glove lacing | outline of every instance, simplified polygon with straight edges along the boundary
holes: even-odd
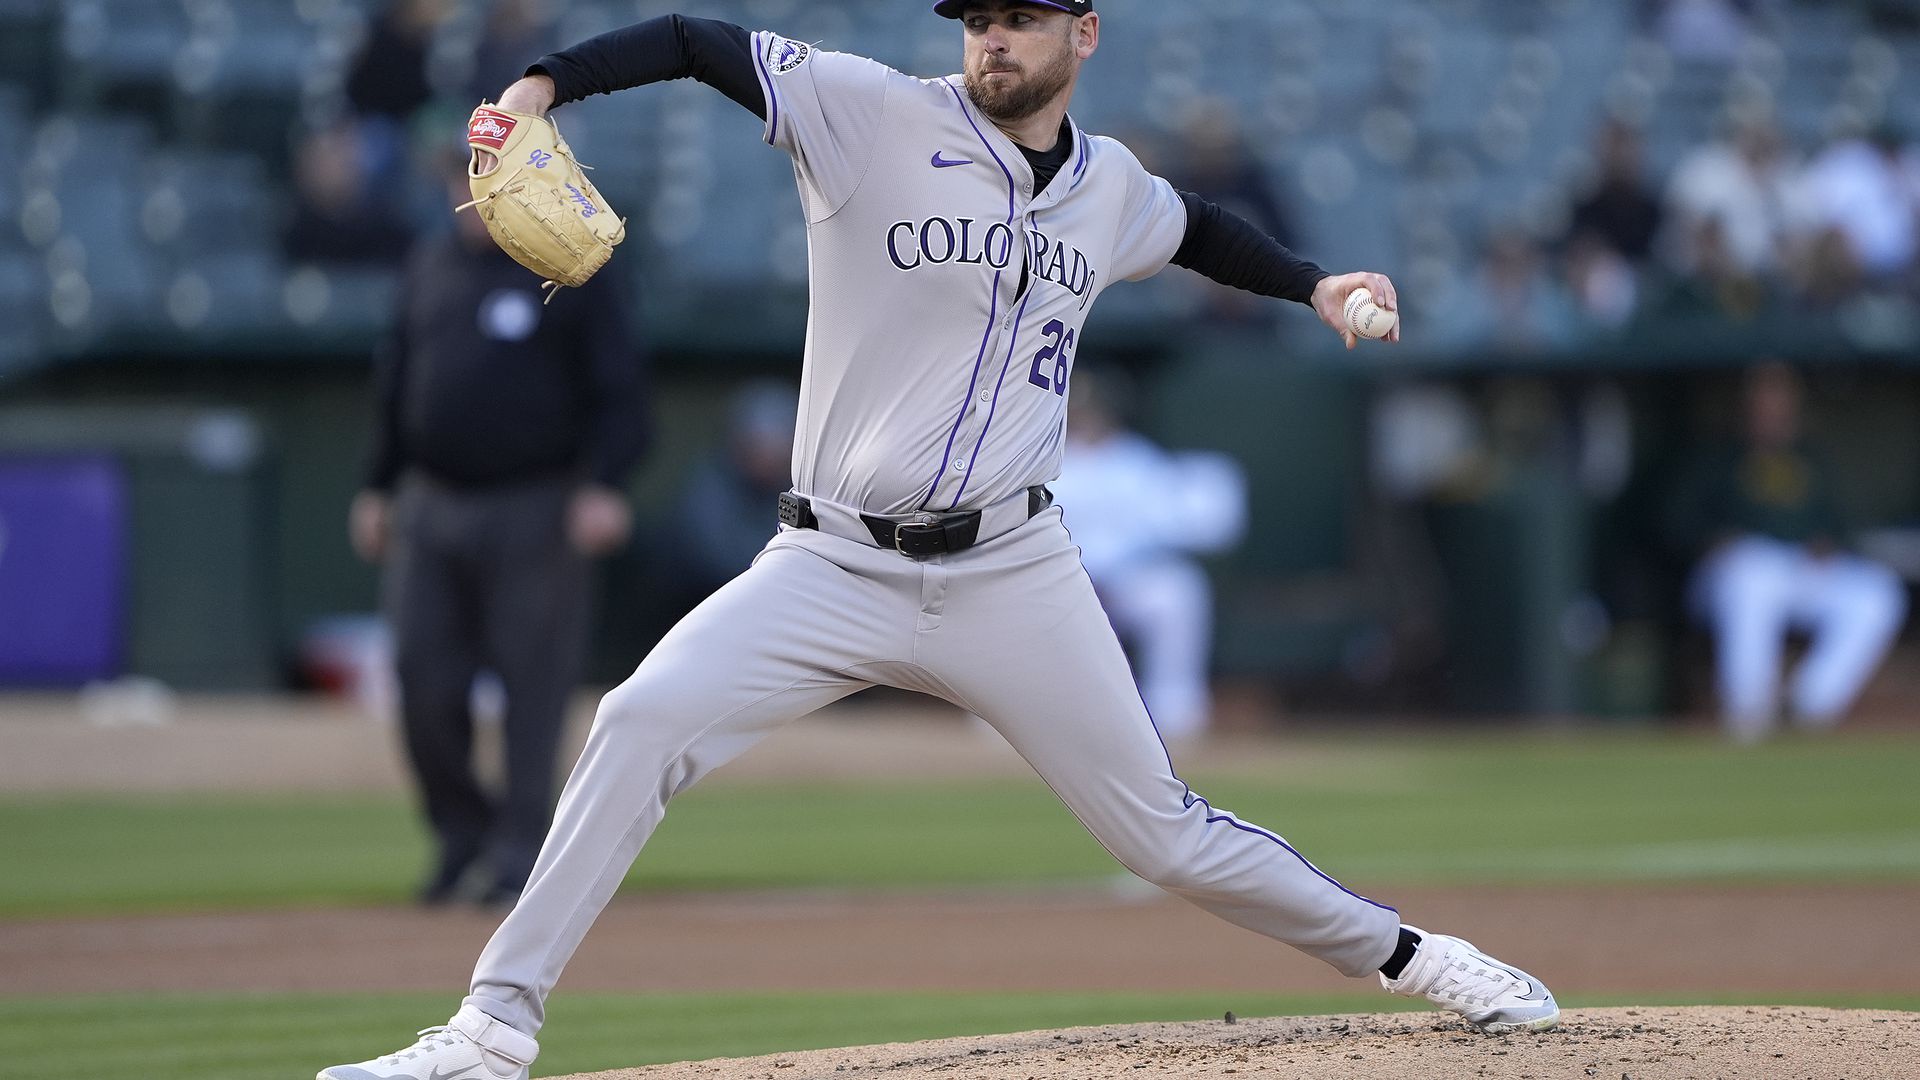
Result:
[[[513,184],[521,173],[525,172],[527,167],[523,164],[485,196],[456,206],[453,211],[457,213],[477,207],[480,203],[493,199]],[[540,288],[545,294],[543,306],[549,305],[563,285],[558,280],[545,280]],[[574,160],[573,164],[584,171],[592,171],[593,167]],[[623,230],[627,223],[626,217],[620,219]]]

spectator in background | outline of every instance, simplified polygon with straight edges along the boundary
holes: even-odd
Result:
[[[1910,137],[1901,155],[1901,173],[1906,183],[1906,192],[1910,203],[1920,212],[1920,142]],[[1916,6],[1916,17],[1920,19],[1920,6]]]
[[[1766,306],[1770,293],[1767,283],[1755,272],[1744,266],[1731,250],[1722,221],[1710,218],[1700,223],[1692,239],[1693,248],[1691,274],[1674,279],[1658,306],[1665,316],[1682,319],[1702,317],[1742,322],[1755,318]]]
[[[769,380],[749,383],[735,393],[730,406],[726,443],[691,471],[676,513],[682,582],[694,604],[746,570],[772,536],[768,510],[792,485],[792,460],[798,404],[797,389],[785,381]]]
[[[1595,150],[1597,173],[1591,188],[1573,209],[1570,235],[1589,235],[1632,263],[1643,264],[1651,258],[1663,215],[1659,197],[1645,178],[1644,148],[1639,132],[1632,126],[1617,119],[1608,121],[1598,132]]]
[[[1817,228],[1797,237],[1791,249],[1786,275],[1796,300],[1815,310],[1834,310],[1856,295],[1867,281],[1855,252],[1845,234],[1837,228]]]
[[[1863,5],[1877,29],[1891,32],[1912,33],[1920,30],[1920,3],[1915,0],[1863,0]]]
[[[489,905],[511,902],[524,886],[549,825],[558,747],[568,700],[582,669],[589,614],[589,559],[611,553],[628,541],[631,517],[623,487],[643,448],[647,427],[640,353],[617,274],[604,270],[582,289],[563,289],[544,306],[538,280],[494,246],[477,214],[462,213],[453,232],[424,242],[409,262],[392,331],[377,361],[378,411],[370,473],[350,512],[350,537],[361,556],[384,565],[383,606],[393,628],[406,748],[439,849],[437,865],[420,891],[422,902],[440,903],[466,896],[469,873],[488,863],[477,899]],[[499,796],[484,790],[474,771],[470,690],[483,669],[496,673],[505,691],[506,782]],[[466,179],[449,177],[449,198],[466,201]]]
[[[1632,264],[1594,232],[1577,232],[1571,237],[1563,257],[1568,291],[1580,317],[1591,326],[1616,330],[1628,323],[1635,314],[1639,303],[1640,285]]]
[[[524,74],[528,57],[542,56],[558,47],[554,0],[494,0],[482,35],[474,54],[472,77],[468,81],[468,99],[474,101],[491,100],[498,95],[502,87],[510,85]]]
[[[1252,153],[1231,105],[1215,99],[1203,99],[1192,107],[1187,122],[1180,130],[1177,144],[1158,171],[1180,190],[1207,192],[1208,197],[1230,212],[1240,216],[1290,248],[1297,240],[1273,181],[1259,159]],[[1192,285],[1201,292],[1205,316],[1214,322],[1271,323],[1275,315],[1274,308],[1253,294],[1195,276]]]
[[[1636,314],[1642,291],[1640,273],[1650,260],[1663,213],[1659,199],[1645,179],[1642,143],[1637,129],[1617,119],[1609,121],[1598,130],[1595,148],[1596,170],[1588,191],[1573,209],[1564,255],[1568,291],[1581,316],[1590,324],[1612,330],[1625,325]]]
[[[1245,528],[1245,482],[1238,465],[1221,455],[1200,452],[1170,453],[1121,424],[1112,375],[1075,370],[1063,471],[1053,487],[1087,572],[1118,636],[1133,651],[1141,695],[1162,737],[1181,738],[1202,734],[1210,721],[1211,697],[1208,682],[1212,626],[1211,584],[1194,556],[1221,551],[1237,543]]]
[[[1911,171],[1913,160],[1903,154],[1902,140],[1891,129],[1883,127],[1869,136],[1851,135],[1837,139],[1809,164],[1802,176],[1800,191],[1801,223],[1810,233],[1808,240],[1815,248],[1831,242],[1841,258],[1817,260],[1825,265],[1843,261],[1847,281],[1887,282],[1901,278],[1913,269],[1920,242],[1920,178]]]
[[[1667,190],[1665,241],[1673,268],[1683,276],[1742,276],[1761,280],[1780,272],[1783,241],[1787,234],[1794,199],[1795,171],[1771,118],[1748,116],[1736,119],[1731,135],[1697,147],[1679,162]]]
[[[351,109],[362,118],[381,118],[401,128],[434,96],[428,73],[428,60],[434,36],[453,8],[451,0],[390,0],[370,30],[347,75],[346,90]]]
[[[350,123],[306,135],[296,150],[294,166],[294,209],[283,239],[286,254],[291,261],[325,264],[400,264],[409,248],[411,230],[396,200],[373,197],[363,141],[358,127]]]
[[[430,102],[435,94],[429,76],[429,58],[435,34],[453,11],[453,0],[389,0],[348,71],[346,89],[349,106],[358,120],[363,145],[364,171],[372,188],[394,191],[409,183],[409,125],[415,114]]]
[[[1580,329],[1579,313],[1572,298],[1548,270],[1545,253],[1526,233],[1514,228],[1497,229],[1486,241],[1479,271],[1471,282],[1452,291],[1446,304],[1436,312],[1426,333],[1435,343],[1458,347],[1483,347],[1512,352],[1566,347],[1574,341]]]
[[[1892,571],[1847,550],[1848,537],[1828,469],[1802,438],[1802,388],[1791,370],[1771,361],[1750,371],[1744,387],[1744,436],[1740,444],[1703,456],[1675,488],[1671,513],[1677,541],[1700,557],[1690,590],[1692,603],[1714,637],[1720,705],[1727,734],[1742,743],[1763,739],[1776,724],[1785,640],[1794,629],[1810,635],[1809,650],[1791,678],[1785,715],[1798,726],[1811,729],[1833,728],[1853,705],[1901,627],[1906,605],[1904,586]]]

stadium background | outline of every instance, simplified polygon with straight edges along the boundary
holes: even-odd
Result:
[[[1735,116],[1771,112],[1799,161],[1847,131],[1920,130],[1920,39],[1890,4],[1766,4],[1763,31],[1728,55],[1678,56],[1633,4],[1392,4],[1359,21],[1326,4],[1119,5],[1077,113],[1091,129],[1116,132],[1177,176],[1193,129],[1230,114],[1301,250],[1331,266],[1378,266],[1395,274],[1408,293],[1408,346],[1340,356],[1302,311],[1223,319],[1183,274],[1134,290],[1095,326],[1086,357],[1139,375],[1139,422],[1165,443],[1234,450],[1254,473],[1252,542],[1222,562],[1221,671],[1345,702],[1442,708],[1645,713],[1697,706],[1675,664],[1686,648],[1676,569],[1663,555],[1647,498],[1688,443],[1711,429],[1736,367],[1769,353],[1816,370],[1814,402],[1862,523],[1898,527],[1917,512],[1912,270],[1856,296],[1787,265],[1740,304],[1693,301],[1700,285],[1657,257],[1635,266],[1637,304],[1559,318],[1538,333],[1490,337],[1468,318],[1483,249],[1520,237],[1539,251],[1540,275],[1569,293],[1568,220],[1594,176],[1597,131],[1610,115],[1642,126],[1652,190]],[[9,453],[109,451],[126,469],[131,558],[120,667],[182,687],[287,686],[314,620],[371,607],[372,576],[337,538],[367,433],[367,353],[389,310],[393,252],[289,252],[300,153],[335,153],[367,170],[354,212],[396,234],[446,226],[434,170],[471,92],[521,62],[483,50],[485,5],[451,4],[426,45],[432,100],[403,120],[355,112],[347,92],[369,15],[356,3],[11,3],[0,10],[7,50],[0,111],[22,143],[0,180],[0,290],[11,316],[0,344],[0,439]],[[753,139],[754,119],[690,81],[568,108],[567,134],[636,225],[624,251],[656,354],[663,437],[638,490],[652,536],[684,465],[702,449],[727,386],[748,374],[793,372],[804,321],[804,248],[784,163]],[[908,3],[706,4],[700,11],[882,55],[930,72],[950,61],[950,33]],[[1381,481],[1374,404],[1410,384],[1444,386],[1471,432],[1455,475],[1402,498]],[[609,572],[598,675],[615,677],[661,628],[646,540]],[[569,41],[665,7],[581,2],[556,9],[550,38]],[[168,632],[189,611],[203,633]]]
[[[1920,822],[1902,791],[1920,757],[1912,723],[1920,666],[1902,645],[1841,737],[1733,755],[1711,739],[1705,644],[1681,616],[1681,575],[1659,521],[1665,477],[1695,444],[1730,427],[1740,371],[1770,355],[1805,374],[1816,431],[1837,456],[1848,507],[1884,556],[1917,577],[1908,530],[1920,516],[1920,337],[1915,268],[1860,275],[1807,223],[1764,274],[1718,278],[1668,251],[1594,270],[1570,235],[1609,118],[1636,128],[1657,198],[1689,156],[1747,120],[1776,122],[1794,170],[1865,133],[1920,137],[1920,18],[1913,3],[1378,2],[1168,3],[1105,1],[1106,35],[1075,116],[1176,173],[1224,115],[1302,254],[1394,275],[1407,305],[1407,345],[1342,353],[1301,309],[1251,315],[1172,273],[1104,307],[1081,355],[1130,375],[1137,422],[1163,443],[1233,451],[1250,470],[1253,540],[1211,564],[1222,595],[1217,660],[1234,733],[1193,767],[1324,860],[1474,923],[1480,880],[1623,933],[1606,911],[1697,911],[1691,969],[1606,968],[1604,939],[1550,953],[1575,1003],[1656,998],[1920,1005],[1914,946],[1882,941],[1920,882]],[[18,976],[0,999],[0,1044],[33,1075],[242,1075],[348,1059],[443,1013],[484,920],[431,925],[394,910],[423,858],[383,729],[314,689],[313,645],[338,616],[371,610],[375,583],[343,535],[369,429],[368,357],[396,280],[390,252],[314,259],[293,245],[305,152],[343,151],[360,163],[358,205],[396,234],[445,227],[445,203],[431,175],[480,87],[504,82],[480,2],[443,3],[425,45],[431,100],[397,121],[355,111],[348,84],[383,4],[353,0],[0,0],[0,128],[15,134],[0,186],[0,462],[105,475],[117,581],[67,594],[60,574],[29,568],[41,602],[93,605],[66,660],[0,678],[0,957]],[[756,121],[706,88],[685,82],[567,107],[565,133],[633,227],[622,251],[653,350],[659,441],[636,483],[641,537],[603,572],[594,681],[618,679],[671,619],[659,571],[673,494],[744,379],[795,373],[804,326],[804,247],[786,162],[758,141]],[[1002,942],[1043,897],[1108,889],[1100,853],[952,718],[892,700],[836,716],[681,810],[639,868],[636,922],[713,891],[986,889],[1015,913],[978,931]],[[924,995],[956,957],[901,954],[922,979],[825,975],[674,984],[643,964],[594,988],[656,992],[557,1005],[575,1067],[1080,1021],[1215,1013],[1226,989],[1242,1011],[1377,1007],[1276,957],[1273,993],[1249,998],[1258,979],[1183,932],[1137,967],[1038,981],[989,968],[946,997]],[[934,75],[953,67],[953,29],[906,0],[553,4],[558,43],[672,9],[762,26]],[[248,921],[323,910],[349,911],[368,941],[445,944],[410,980],[387,963],[370,1000],[341,972],[302,980],[281,951],[315,926]],[[1505,845],[1431,813],[1465,769],[1557,810]],[[1501,330],[1475,311],[1492,252],[1526,269],[1542,307]],[[1753,936],[1834,946],[1800,970],[1728,961]],[[207,956],[140,947],[194,934],[240,943]],[[280,975],[195,975],[247,955]],[[0,641],[33,641],[34,627],[0,610]],[[929,755],[960,759],[951,774],[921,775]]]

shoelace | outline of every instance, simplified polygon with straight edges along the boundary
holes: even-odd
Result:
[[[1469,1004],[1490,1006],[1496,996],[1510,988],[1522,989],[1522,982],[1503,969],[1472,963],[1463,959],[1456,959],[1437,977],[1435,985],[1427,992],[1444,996]],[[1455,970],[1466,976],[1454,975]]]
[[[409,1060],[426,1051],[453,1044],[462,1036],[443,1025],[426,1028],[416,1032],[419,1037],[415,1044],[405,1049],[378,1059],[378,1065],[397,1065],[403,1060]]]

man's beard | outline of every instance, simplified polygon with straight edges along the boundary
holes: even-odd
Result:
[[[1073,77],[1072,52],[1064,50],[1042,68],[1028,69],[1016,85],[1002,86],[987,79],[988,70],[968,71],[964,77],[969,99],[989,118],[1000,123],[1016,123],[1031,117],[1070,85]]]

